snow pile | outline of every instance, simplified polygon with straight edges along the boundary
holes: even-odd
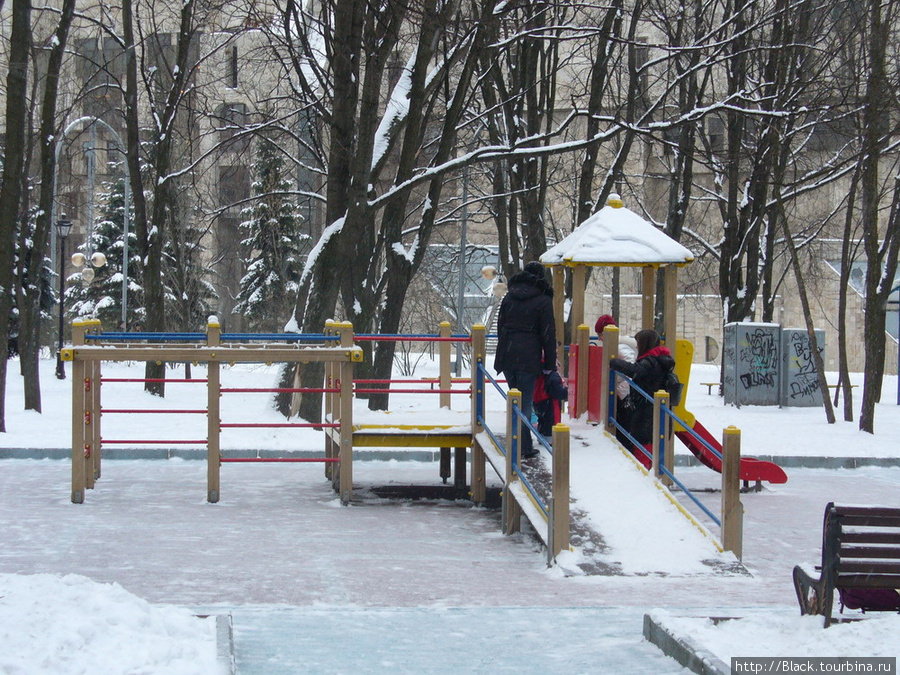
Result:
[[[199,619],[186,609],[167,606],[154,606],[129,593],[117,584],[100,584],[78,575],[57,576],[48,574],[26,575],[0,574],[0,672],[9,675],[87,675],[91,674],[192,675],[224,674],[227,670],[217,662],[215,619]]]
[[[900,657],[900,642],[896,639],[900,629],[900,614],[868,614],[864,620],[832,625],[825,631],[822,617],[768,613],[758,616],[715,622],[708,618],[696,617],[679,617],[663,610],[654,610],[650,616],[671,633],[679,637],[685,637],[711,652],[726,664],[734,657]]]

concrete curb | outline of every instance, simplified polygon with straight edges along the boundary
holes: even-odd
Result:
[[[715,655],[695,644],[689,637],[678,637],[649,614],[645,614],[643,624],[643,637],[658,647],[662,652],[693,672],[699,675],[731,675],[731,668]]]
[[[811,456],[792,456],[760,455],[754,454],[753,457],[757,459],[772,462],[783,468],[811,468],[834,469],[850,469],[866,467],[900,467],[900,457],[833,457]],[[700,462],[693,456],[676,455],[675,460],[676,466],[701,466]]]
[[[235,675],[236,669],[233,634],[233,624],[231,614],[224,615],[216,615],[217,658],[217,659],[228,675]]]
[[[852,469],[866,467],[900,467],[900,457],[836,457],[753,455],[758,459],[773,462],[784,468]],[[207,451],[203,448],[150,448],[142,447],[128,448],[103,448],[103,458],[111,460],[127,459],[132,460],[166,459],[207,460]],[[440,451],[427,449],[395,450],[358,449],[354,451],[354,459],[362,461],[411,461],[426,462],[437,461],[440,457]],[[67,448],[0,448],[0,459],[42,459],[71,460],[71,450]],[[254,458],[314,458],[323,456],[319,450],[305,450],[291,451],[279,450],[223,449],[225,457]],[[676,455],[675,466],[700,467],[700,463],[694,456]]]

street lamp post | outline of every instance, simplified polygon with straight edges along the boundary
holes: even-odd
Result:
[[[63,213],[55,225],[56,231],[60,244],[59,263],[59,319],[58,346],[56,372],[56,377],[61,380],[66,378],[65,370],[61,354],[63,348],[64,330],[64,304],[65,282],[65,241],[73,225],[73,224]]]

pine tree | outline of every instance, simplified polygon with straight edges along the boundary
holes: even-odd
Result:
[[[202,264],[203,248],[201,244],[203,231],[194,225],[193,219],[185,216],[176,227],[172,227],[164,244],[163,257],[165,300],[168,315],[166,323],[169,329],[181,332],[201,331],[205,328],[208,318],[213,312],[213,304],[219,297],[208,278],[210,273],[208,268]]]
[[[254,205],[243,211],[244,220],[240,225],[243,238],[241,244],[243,265],[246,271],[240,283],[240,289],[234,311],[244,316],[250,330],[265,332],[280,332],[292,316],[304,257],[311,243],[309,236],[300,231],[302,218],[298,214],[298,205],[289,198],[291,182],[286,173],[284,156],[275,143],[268,139],[261,139],[257,148],[252,191],[256,199]]]
[[[21,289],[29,286],[28,281],[32,272],[28,265],[28,261],[32,259],[31,252],[34,240],[33,232],[36,226],[36,209],[32,208],[29,213],[29,218],[21,225],[26,230],[17,236],[14,254],[15,269],[21,275],[18,284]],[[56,316],[55,311],[58,301],[54,280],[58,278],[53,271],[52,260],[44,255],[39,273],[39,288],[40,317],[42,321],[50,321]],[[18,340],[19,332],[19,299],[14,296],[9,321],[9,337],[8,346],[12,353],[17,353],[19,348]]]
[[[66,279],[66,311],[74,318],[95,318],[100,320],[105,331],[121,328],[122,308],[123,256],[125,203],[124,196],[124,181],[120,180],[108,186],[109,191],[100,195],[103,201],[102,212],[92,230],[91,240],[77,249],[88,258],[85,268],[91,267],[96,275],[91,283],[84,282],[81,269]],[[128,295],[127,328],[132,329],[144,320],[144,313],[141,288],[137,281],[140,277],[140,259],[135,232],[130,228],[128,238],[129,243],[128,264]],[[106,264],[100,268],[91,266],[90,257],[95,251],[106,255]]]

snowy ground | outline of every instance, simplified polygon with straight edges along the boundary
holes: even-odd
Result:
[[[437,464],[405,461],[355,462],[358,503],[342,508],[317,465],[223,465],[221,501],[215,505],[205,503],[205,461],[107,460],[100,480],[83,505],[71,505],[68,461],[0,459],[0,646],[0,673],[211,673],[215,634],[208,621],[186,617],[183,607],[197,613],[229,613],[234,615],[238,672],[440,672],[423,666],[429,655],[451,670],[494,671],[516,664],[517,672],[680,672],[680,667],[640,639],[640,616],[654,610],[723,659],[746,655],[897,656],[898,616],[874,616],[862,624],[817,630],[816,619],[800,619],[790,579],[792,565],[819,561],[822,511],[828,501],[897,505],[900,468],[788,469],[789,482],[745,495],[744,564],[749,574],[721,571],[730,554],[718,554],[699,530],[657,500],[660,493],[594,428],[574,422],[572,457],[573,507],[580,508],[603,535],[606,549],[576,548],[551,569],[528,532],[508,538],[500,534],[499,513],[456,502],[404,503],[376,499],[365,488],[390,483],[439,484]],[[714,434],[730,424],[741,428],[745,455],[897,458],[900,412],[895,404],[896,378],[887,378],[874,436],[859,432],[855,423],[826,424],[822,409],[732,408],[696,384],[689,392],[688,406]],[[71,380],[57,381],[46,363],[43,414],[19,412],[21,386],[13,363],[7,388],[7,434],[0,434],[0,448],[63,448],[68,446]],[[205,417],[187,415],[103,416],[104,438],[188,438],[205,436]],[[103,398],[123,407],[204,408],[202,384],[171,385],[165,402],[144,395],[137,384],[106,384]],[[225,449],[317,450],[323,445],[315,431],[228,431],[222,438]],[[431,423],[466,418],[466,397],[454,397],[453,412],[431,413],[438,399],[420,396],[395,397],[396,417],[426,415]],[[223,421],[277,421],[263,395],[222,398]],[[275,625],[302,627],[307,639],[302,670],[293,651],[278,651],[260,638]],[[238,366],[226,369],[223,386],[272,386],[271,370]],[[360,640],[366,660],[311,645],[331,640],[340,629]],[[691,488],[714,490],[719,475],[701,467],[678,469]],[[533,639],[524,657],[492,649],[503,644],[515,651],[515,635],[549,635],[562,629],[568,640]],[[159,649],[136,670],[128,659],[142,651],[136,638],[150,627],[160,630],[152,641]],[[473,648],[460,656],[452,641],[432,643],[433,631],[458,637]],[[709,626],[700,616],[744,616],[743,624]],[[615,567],[613,577],[582,573],[585,561]],[[716,370],[696,365],[692,381],[714,381]],[[103,374],[141,376],[138,367],[115,366]],[[701,497],[715,512],[720,494],[701,491]],[[489,627],[499,620],[513,632],[493,635]],[[433,376],[433,369],[422,368],[415,377]],[[76,633],[69,632],[78,615],[83,621]],[[136,645],[125,653],[108,645]],[[622,644],[634,660],[621,660]],[[626,627],[604,628],[610,620]]]

